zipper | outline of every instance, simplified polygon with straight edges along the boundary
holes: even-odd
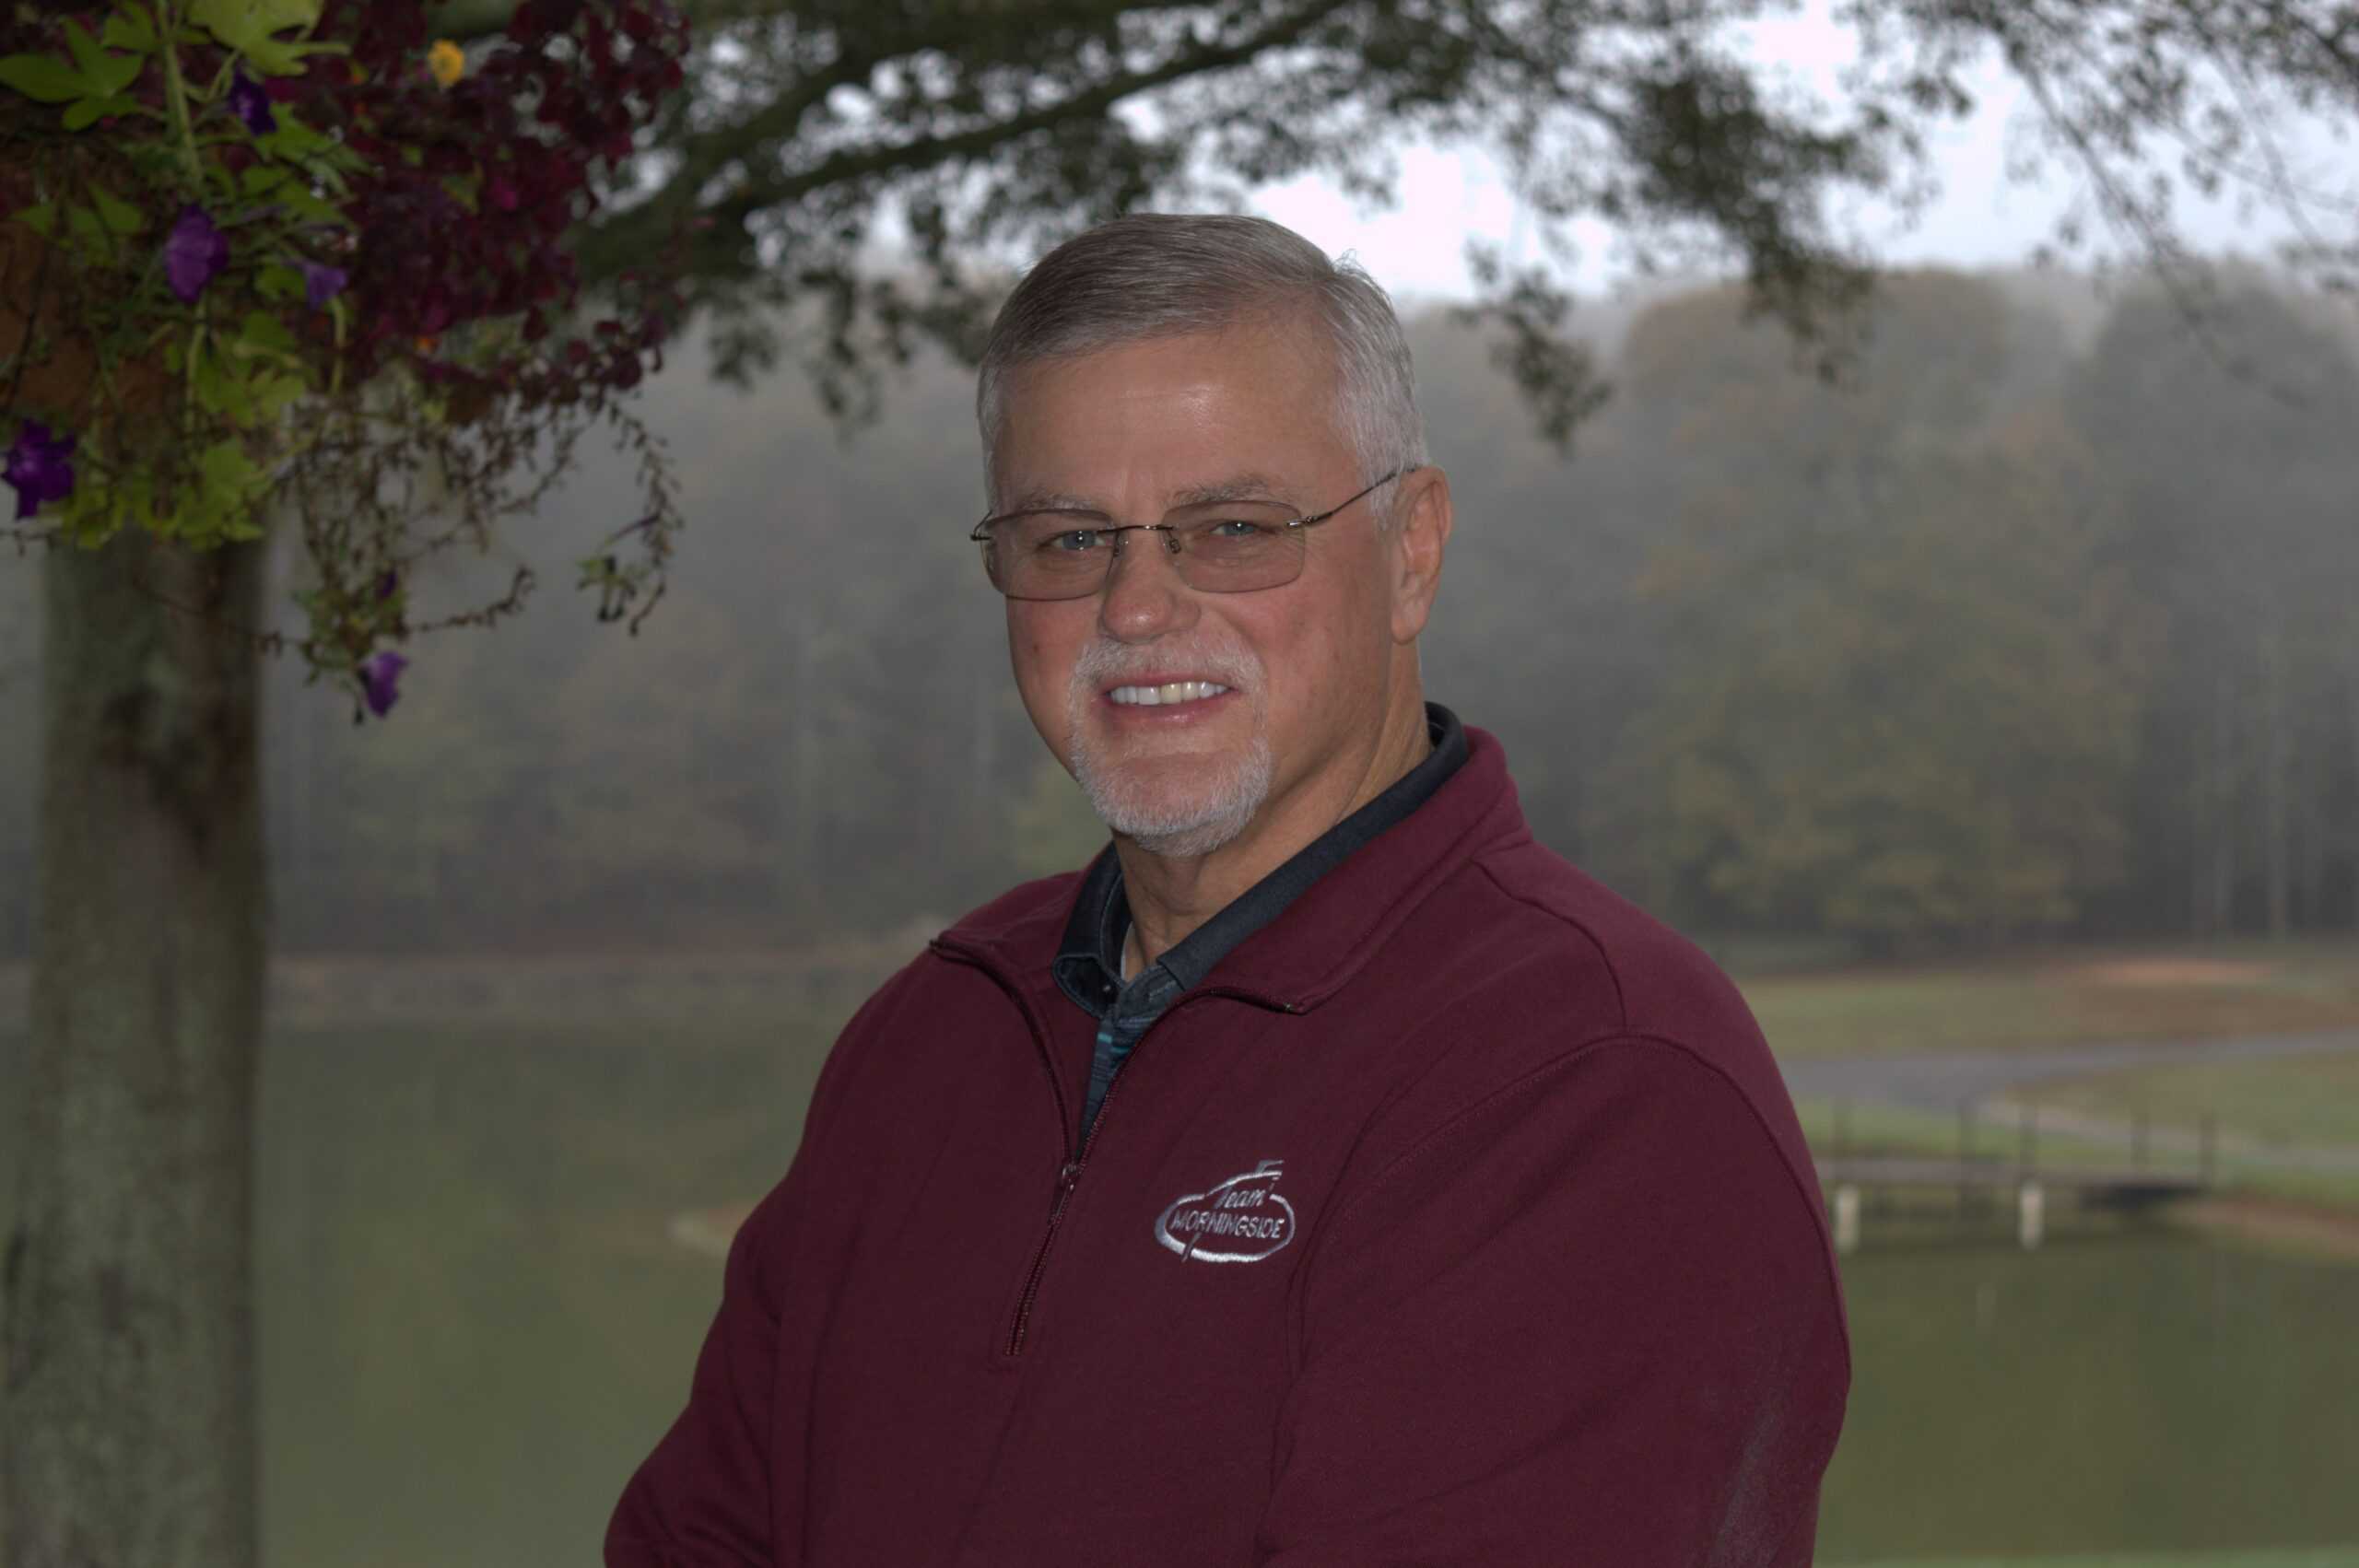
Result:
[[[1003,1353],[1011,1359],[1021,1354],[1028,1320],[1041,1283],[1052,1242],[1081,1171],[1081,1160],[1067,1161],[1059,1171],[1055,1196],[1045,1234],[1031,1266]]]
[[[1028,1273],[1003,1353],[1011,1359],[1021,1355],[1030,1317],[1059,1228],[1092,1150],[1101,1134],[1109,1111],[1128,1071],[1134,1071],[1137,1056],[1148,1036],[1189,999],[1182,997],[1149,1025],[1133,1047],[1124,1071],[1117,1073],[1099,1105],[1097,1117],[1086,1133],[1074,1157],[1060,1168],[1054,1199],[1045,1233]]]
[[[1053,1244],[1090,1153],[1101,1132],[1109,1112],[1146,1039],[1176,1012],[1194,1001],[1217,997],[1248,1001],[1291,1015],[1303,1011],[1300,1003],[1226,987],[1206,987],[1182,995],[1141,1036],[1123,1073],[1119,1073],[1099,1106],[1098,1113],[1074,1158],[1061,1164],[1045,1232],[1030,1266],[1003,1352],[1011,1360],[1021,1355]],[[1025,1020],[1047,1072],[1062,1127],[1065,1113],[1065,1096],[1045,1026],[1019,988],[982,952],[938,937],[929,945],[945,958],[982,970],[1009,996]]]

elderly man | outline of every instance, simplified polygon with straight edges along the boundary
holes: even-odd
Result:
[[[978,392],[992,513],[975,530],[1029,716],[1111,831],[1087,870],[1019,887],[944,932],[850,1023],[819,1079],[792,1166],[737,1233],[685,1410],[628,1486],[605,1541],[611,1568],[1072,1568],[1805,1564],[1848,1380],[1845,1326],[1810,1160],[1771,1059],[1736,991],[1698,952],[1532,840],[1495,739],[1423,699],[1417,652],[1454,523],[1448,479],[1427,462],[1402,330],[1379,288],[1275,224],[1230,216],[1131,216],[1084,234],[1040,261],[997,318]]]

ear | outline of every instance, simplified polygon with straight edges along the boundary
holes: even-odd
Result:
[[[1413,643],[1426,626],[1439,582],[1445,552],[1454,519],[1448,476],[1440,467],[1429,464],[1414,470],[1402,480],[1405,493],[1396,504],[1401,509],[1391,538],[1391,634],[1396,644]]]

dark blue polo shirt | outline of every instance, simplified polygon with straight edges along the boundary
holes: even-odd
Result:
[[[1465,761],[1468,744],[1461,723],[1448,708],[1426,703],[1432,754],[1398,780],[1253,885],[1125,985],[1121,978],[1130,919],[1120,861],[1110,844],[1092,864],[1084,881],[1053,969],[1063,992],[1099,1022],[1081,1127],[1084,1144],[1108,1090],[1129,1054],[1149,1027],[1180,996],[1201,982],[1227,953],[1273,920],[1313,883],[1387,828],[1409,816]]]

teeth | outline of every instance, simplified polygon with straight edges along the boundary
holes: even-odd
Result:
[[[1110,700],[1121,705],[1153,706],[1199,700],[1226,693],[1230,689],[1218,684],[1203,681],[1181,681],[1155,686],[1140,685],[1125,685],[1115,688],[1109,693]]]

